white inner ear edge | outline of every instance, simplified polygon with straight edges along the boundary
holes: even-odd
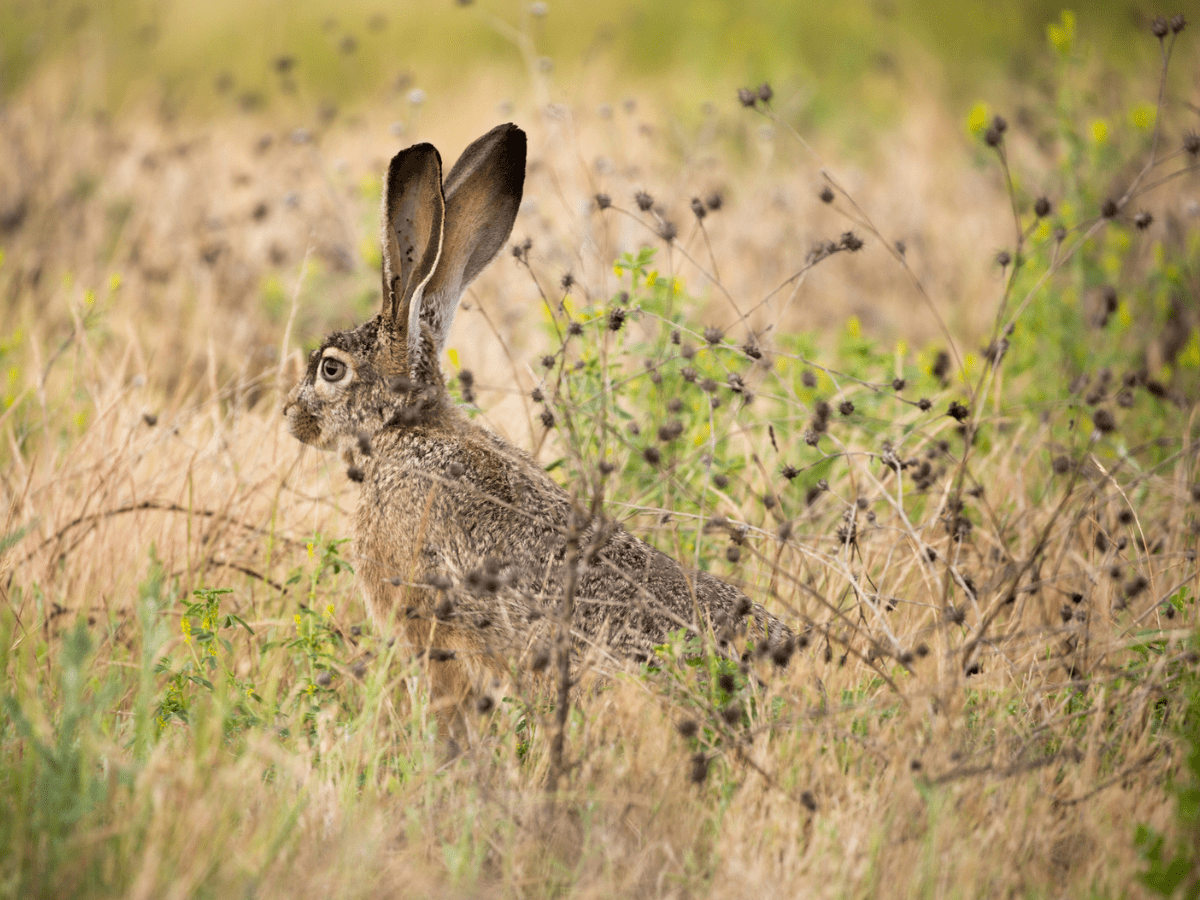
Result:
[[[409,305],[407,328],[407,353],[410,378],[415,373],[418,355],[420,351],[421,339],[421,306],[426,279],[415,290]]]
[[[436,271],[441,258],[444,229],[443,225],[443,233],[438,235],[438,252],[427,276],[418,284],[413,293],[409,306],[407,329],[407,352],[409,373],[409,377],[415,377],[422,342],[421,319],[421,312],[424,295],[424,290]]]

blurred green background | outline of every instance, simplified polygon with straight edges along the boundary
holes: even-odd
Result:
[[[532,69],[569,100],[599,83],[611,88],[651,85],[665,103],[729,98],[738,85],[768,81],[790,96],[806,96],[809,113],[819,122],[847,103],[884,118],[895,108],[895,91],[933,92],[960,104],[988,85],[1038,78],[1037,53],[1046,47],[1046,28],[1062,15],[1062,1],[930,0],[902,3],[885,0],[823,4],[774,0],[659,0],[655,2],[530,2],[526,0],[391,2],[380,0],[106,0],[4,0],[0,5],[0,96],[9,98],[46,72],[73,73],[81,104],[111,112],[148,98],[168,111],[204,117],[235,108],[266,110],[288,103],[289,96],[346,107],[395,95],[406,99],[413,88],[454,93],[481,79],[517,95],[528,86]],[[1152,42],[1131,39],[1154,11],[1135,3],[1092,0],[1072,4],[1082,42],[1115,69],[1143,65],[1158,49]],[[872,92],[872,82],[890,89]]]

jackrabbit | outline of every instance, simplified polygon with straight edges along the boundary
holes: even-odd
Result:
[[[523,193],[527,137],[515,124],[498,126],[468,146],[443,182],[440,156],[432,144],[418,144],[398,153],[389,164],[382,200],[383,298],[381,314],[354,329],[333,333],[309,356],[306,373],[283,405],[290,432],[302,442],[341,453],[352,479],[362,483],[356,518],[355,570],[371,616],[385,631],[398,627],[406,641],[428,654],[434,699],[452,707],[462,702],[486,679],[503,673],[513,656],[544,653],[569,597],[574,646],[598,660],[649,659],[671,630],[715,633],[722,642],[746,627],[759,649],[785,661],[795,638],[790,630],[735,588],[706,573],[692,573],[612,522],[577,505],[528,455],[468,419],[451,401],[438,362],[462,293],[508,239]]]

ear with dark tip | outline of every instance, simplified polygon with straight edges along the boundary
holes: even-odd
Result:
[[[424,292],[420,319],[431,329],[439,352],[443,349],[462,293],[505,244],[511,232],[523,193],[527,148],[526,133],[510,122],[495,128],[468,146],[444,180],[445,228],[440,261]]]
[[[398,153],[390,162],[384,186],[382,205],[383,297],[383,316],[385,327],[399,334],[403,328],[410,345],[420,340],[419,314],[424,289],[436,268],[442,247],[445,207],[441,181],[441,161],[437,150],[431,144],[419,144]]]

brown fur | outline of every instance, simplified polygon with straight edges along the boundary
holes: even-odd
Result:
[[[562,605],[567,576],[567,533],[574,526],[580,549],[571,625],[576,647],[597,661],[647,660],[672,630],[712,631],[722,637],[747,623],[763,648],[793,640],[792,632],[737,589],[705,573],[693,573],[608,520],[589,515],[526,454],[468,420],[451,402],[438,363],[461,292],[507,240],[520,202],[524,175],[525,137],[514,125],[496,128],[467,149],[441,187],[440,157],[429,144],[407,149],[392,160],[384,193],[384,309],[380,315],[355,329],[334,333],[311,355],[304,379],[293,389],[284,406],[292,435],[309,444],[339,451],[363,487],[356,520],[357,573],[371,616],[384,629],[398,628],[410,644],[428,655],[434,699],[449,707],[459,706],[480,683],[504,673],[508,661],[547,642]]]

